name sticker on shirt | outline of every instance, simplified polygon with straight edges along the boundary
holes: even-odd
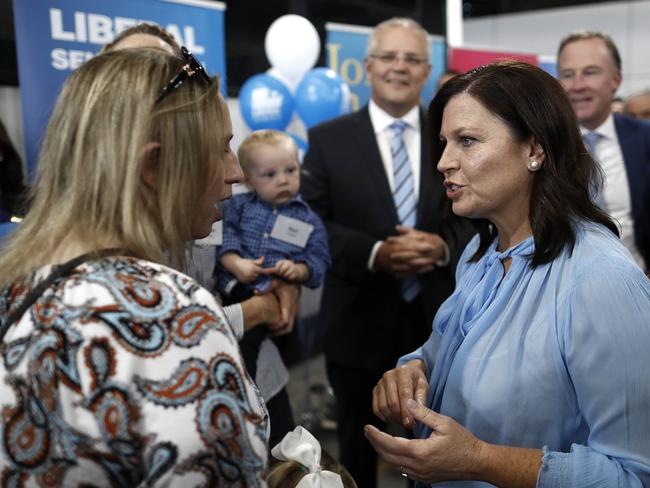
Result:
[[[270,235],[273,238],[304,248],[314,228],[314,226],[296,219],[282,215],[278,215]]]

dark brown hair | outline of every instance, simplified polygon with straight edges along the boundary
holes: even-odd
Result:
[[[576,238],[575,224],[582,219],[604,225],[618,236],[617,226],[605,212],[592,203],[589,195],[602,185],[602,176],[584,145],[573,109],[561,85],[548,73],[530,64],[514,61],[504,61],[486,65],[450,79],[438,92],[429,107],[432,141],[432,156],[437,163],[444,150],[444,144],[439,138],[444,108],[454,96],[466,93],[503,121],[509,128],[514,139],[521,142],[533,138],[543,149],[545,158],[541,169],[535,173],[530,200],[529,218],[535,242],[535,251],[532,257],[532,266],[550,262],[558,256],[566,245],[572,251]],[[486,220],[479,223],[480,245],[471,260],[478,260],[493,240],[497,232]]]
[[[101,52],[111,51],[115,45],[131,35],[140,34],[150,35],[159,38],[170,46],[176,55],[181,56],[181,51],[179,45],[170,33],[158,25],[151,23],[143,22],[120,32],[111,42],[103,46]]]

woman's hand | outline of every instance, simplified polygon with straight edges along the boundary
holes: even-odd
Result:
[[[431,483],[446,480],[479,479],[484,443],[450,417],[441,415],[412,399],[405,402],[410,417],[433,429],[432,434],[426,439],[409,439],[391,436],[369,425],[365,426],[365,435],[379,454],[389,463],[398,468],[410,478],[427,483]]]
[[[271,287],[272,293],[276,296],[279,303],[281,316],[279,322],[273,326],[268,328],[271,334],[276,336],[288,334],[293,330],[298,312],[300,299],[301,289],[299,285],[285,283],[280,280],[274,280]]]
[[[384,459],[410,478],[428,484],[441,481],[462,480],[471,480],[484,481],[503,488],[535,488],[542,462],[543,450],[489,444],[479,439],[452,418],[437,413],[414,400],[407,400],[406,405],[412,418],[433,430],[427,439],[409,439],[391,436],[370,425],[365,426],[365,435],[375,449]]]
[[[425,372],[425,366],[423,360],[415,359],[399,367],[386,372],[373,390],[373,411],[381,420],[397,422],[411,429],[415,427],[415,423],[407,406],[407,400],[414,399],[421,403],[425,401],[428,393],[429,387]]]
[[[301,289],[300,285],[289,284],[279,280],[273,280],[267,292],[263,294],[256,294],[241,303],[244,317],[244,330],[246,331],[256,326],[264,324],[272,335],[276,336],[288,334],[293,330],[299,307]]]
[[[244,331],[247,331],[259,325],[264,324],[270,328],[278,326],[282,323],[282,314],[280,304],[276,295],[272,293],[255,295],[247,299],[240,303],[242,310],[244,325]]]

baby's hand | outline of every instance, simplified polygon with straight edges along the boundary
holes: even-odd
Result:
[[[309,273],[307,266],[303,263],[295,263],[290,260],[279,260],[276,264],[273,271],[275,275],[276,275],[288,282],[297,283],[301,283],[307,281]]]
[[[253,282],[263,271],[262,265],[264,261],[264,256],[254,260],[242,258],[233,264],[231,271],[240,283],[247,284]]]

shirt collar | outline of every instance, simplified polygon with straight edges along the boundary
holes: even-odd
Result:
[[[408,124],[408,127],[414,129],[419,132],[420,128],[420,119],[419,115],[420,109],[419,105],[416,105],[403,116],[397,119],[392,116],[379,107],[371,97],[369,104],[369,115],[375,134],[383,133],[395,120],[402,120]]]
[[[292,205],[296,205],[305,207],[309,208],[307,204],[302,198],[300,193],[286,202],[280,205],[273,205],[259,197],[259,195],[254,191],[247,192],[250,196],[251,202],[255,202],[271,209],[281,208]]]
[[[584,135],[589,132],[593,132],[597,133],[602,137],[606,139],[612,139],[616,140],[616,134],[613,115],[610,113],[604,122],[598,127],[592,131],[589,130],[580,125],[581,134]]]
[[[534,236],[532,235],[502,252],[497,250],[499,240],[499,236],[497,235],[492,242],[481,259],[485,266],[490,266],[498,259],[502,261],[508,258],[521,256],[528,259],[535,251],[535,247]]]

